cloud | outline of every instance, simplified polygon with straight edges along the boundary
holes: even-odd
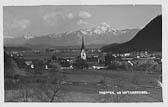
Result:
[[[81,19],[77,21],[77,24],[80,25],[88,25],[89,23]]]
[[[74,17],[73,13],[69,13],[59,12],[50,12],[52,13],[48,13],[43,16],[42,15],[43,21],[44,19],[47,23],[47,24],[52,26],[57,24],[61,22],[67,21],[67,19],[73,19]]]
[[[82,18],[90,18],[91,16],[92,15],[88,12],[84,11],[80,11],[79,13],[79,17]]]
[[[73,13],[68,13],[67,16],[67,18],[71,19],[75,18],[74,17]]]
[[[4,38],[9,39],[7,38],[11,39],[15,37],[11,36],[4,35]]]
[[[29,20],[25,19],[20,19],[22,20],[16,20],[11,24],[11,28],[14,29],[23,30],[27,28],[31,23]]]
[[[21,35],[22,33],[26,31],[31,24],[31,21],[26,19],[15,19],[11,20],[5,22],[7,23],[4,23],[4,27],[3,32],[4,30],[4,36],[5,34],[6,38],[12,38],[12,37]]]
[[[44,21],[45,20],[49,20],[57,17],[59,16],[62,16],[62,13],[60,12],[50,12],[52,13],[48,13],[43,16]]]
[[[52,26],[56,24],[59,19],[59,18],[63,18],[62,15],[62,13],[60,12],[50,12],[52,13],[48,13],[41,17],[43,18],[43,19],[47,24]]]

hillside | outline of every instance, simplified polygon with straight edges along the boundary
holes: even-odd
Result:
[[[16,62],[13,58],[10,58],[12,57],[5,52],[4,53],[4,71],[5,77],[14,77],[16,75],[25,75],[25,72],[20,70]]]
[[[145,50],[152,51],[161,51],[162,49],[162,16],[160,15],[155,18],[150,22],[141,30],[137,33],[135,37],[129,41],[116,46],[112,45],[108,45],[108,46],[102,48],[102,51],[107,52],[111,51],[112,52],[122,52],[137,51],[141,51]],[[109,48],[106,48],[107,47]]]
[[[31,50],[31,48],[25,47],[5,47],[3,48],[7,51],[26,51]]]

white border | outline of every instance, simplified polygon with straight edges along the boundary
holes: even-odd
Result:
[[[102,0],[104,1],[100,0],[46,0],[48,1],[44,0],[2,0],[2,4],[7,6],[10,5],[101,5],[116,4],[161,4],[166,1],[163,0]]]
[[[122,0],[0,0],[0,35],[1,33],[0,40],[0,61],[1,59],[0,66],[0,106],[12,106],[23,107],[28,106],[44,106],[42,107],[49,106],[94,106],[134,106],[132,107],[139,106],[139,107],[146,106],[157,106],[155,107],[162,106],[168,106],[168,56],[167,58],[168,52],[168,27],[168,1],[166,0]],[[163,103],[4,103],[4,80],[3,57],[3,6],[21,6],[44,5],[120,5],[123,4],[143,4],[154,5],[154,4],[158,5],[162,5],[162,27],[163,32],[162,35],[163,41],[162,39],[163,46],[162,44],[163,60]]]

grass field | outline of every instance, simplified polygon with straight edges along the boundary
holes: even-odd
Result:
[[[21,102],[25,102],[23,101],[30,102],[75,102],[162,102],[162,88],[157,85],[158,74],[149,74],[138,72],[115,71],[107,70],[64,70],[62,73],[62,81],[60,87],[59,87],[57,83],[49,81],[49,77],[46,72],[46,76],[44,75],[40,75],[32,77],[32,76],[23,77],[22,82],[25,81],[19,88],[5,90],[5,101],[8,102],[14,101]],[[100,94],[98,93],[103,90],[104,91],[114,91],[115,93],[121,91],[146,91],[149,93],[147,94]]]

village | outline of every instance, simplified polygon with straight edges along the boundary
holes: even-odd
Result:
[[[110,68],[110,64],[112,66],[116,65],[117,68],[116,61],[121,66],[125,66],[125,65],[131,68],[131,71],[134,65],[150,63],[154,65],[156,65],[161,64],[161,60],[162,56],[161,52],[157,52],[139,51],[123,53],[103,52],[101,52],[101,49],[97,48],[91,48],[87,49],[87,48],[84,44],[84,37],[81,42],[82,42],[82,44],[81,49],[58,49],[52,48],[31,50],[25,51],[8,51],[6,52],[12,56],[10,57],[12,57],[18,60],[18,64],[21,68],[32,69],[46,69],[44,70],[52,69],[52,63],[56,63],[60,65],[61,69],[98,69],[112,69],[116,67],[114,67]],[[80,62],[83,60],[85,62]],[[81,61],[78,60],[82,59],[81,60]]]

